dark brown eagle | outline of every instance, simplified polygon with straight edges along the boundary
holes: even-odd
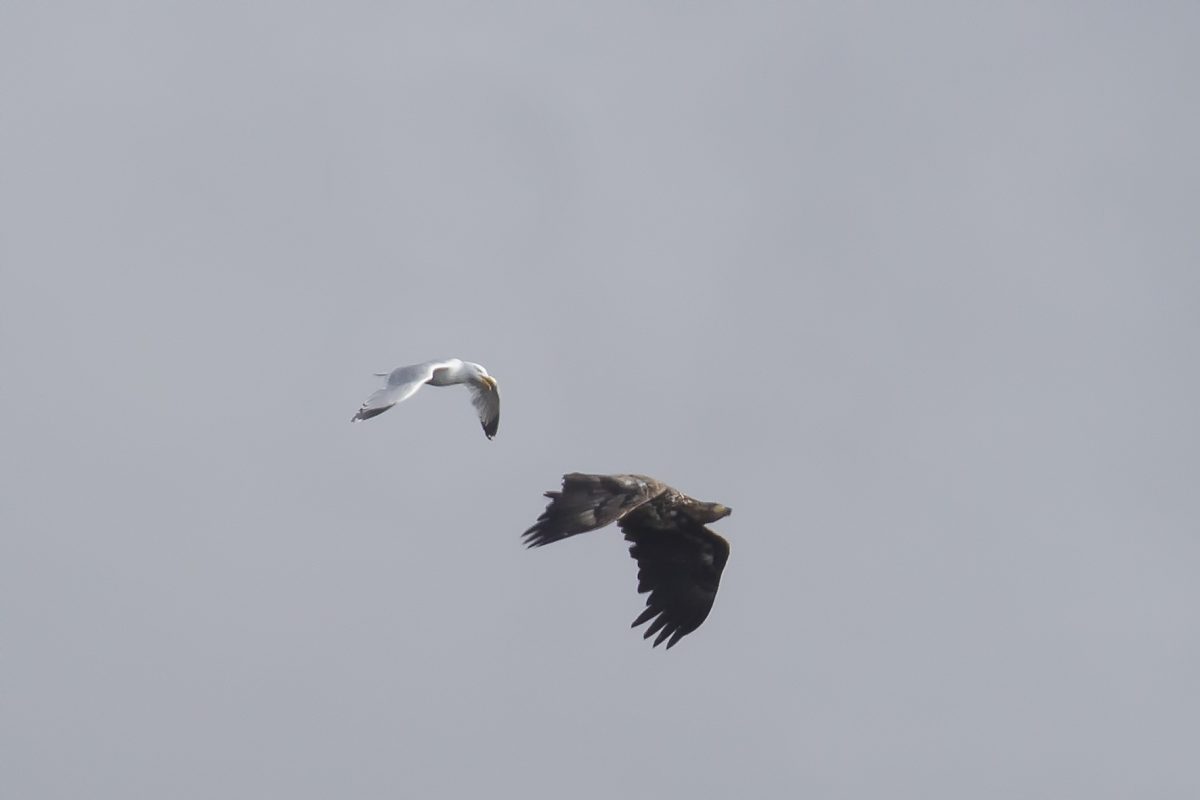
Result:
[[[601,475],[573,473],[563,476],[562,490],[544,493],[552,501],[523,538],[528,547],[539,547],[577,534],[595,530],[615,521],[631,544],[630,553],[638,564],[638,593],[649,593],[644,611],[632,624],[633,628],[652,620],[645,632],[644,639],[658,632],[654,647],[666,640],[668,649],[703,623],[712,608],[729,552],[727,541],[704,526],[729,515],[732,509],[720,504],[698,501],[653,478],[637,474]]]

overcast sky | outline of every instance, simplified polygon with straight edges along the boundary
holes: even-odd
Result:
[[[0,789],[4,798],[734,798],[1193,798],[1200,795],[1200,156],[1200,6],[1195,3],[390,3],[6,2],[0,8]],[[733,549],[710,619],[671,651],[653,650],[628,625],[641,609],[635,566],[615,528],[528,552],[519,538],[566,471],[646,473],[735,512],[715,525]],[[383,417],[350,425],[378,370],[449,355],[481,362],[499,379],[504,403],[498,438],[485,440],[462,388],[428,389]]]

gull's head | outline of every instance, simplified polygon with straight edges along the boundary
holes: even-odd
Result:
[[[470,368],[474,374],[475,379],[480,383],[485,386],[491,391],[497,390],[497,383],[495,379],[489,375],[486,369],[481,365],[474,363],[470,363]]]

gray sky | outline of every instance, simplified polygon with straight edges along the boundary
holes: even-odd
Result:
[[[0,7],[0,459],[0,795],[16,798],[331,798],[421,797],[1190,798],[1200,793],[1200,493],[1200,223],[1200,7],[1193,3],[828,4],[38,3],[9,0]],[[633,564],[616,529],[526,552],[518,539],[564,471],[642,471],[735,511],[716,526],[733,550],[710,620],[666,654],[627,628],[642,606]],[[430,390],[368,424],[348,422],[382,369],[445,355],[480,361],[500,379],[505,405],[499,437],[485,441],[462,389]]]

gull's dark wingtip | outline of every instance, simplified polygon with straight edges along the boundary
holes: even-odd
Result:
[[[382,408],[369,409],[365,407],[359,409],[359,410],[351,420],[352,422],[369,419],[379,415],[390,408],[390,406],[386,406]]]

